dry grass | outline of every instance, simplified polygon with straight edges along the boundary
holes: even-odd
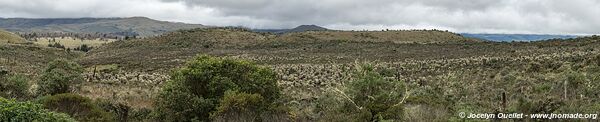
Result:
[[[0,29],[0,43],[14,43],[12,44],[19,43],[26,43],[25,39],[21,38],[21,37],[10,32],[6,31]]]
[[[98,47],[103,45],[109,43],[116,41],[115,39],[103,39],[85,40],[77,39],[69,37],[65,37],[63,38],[37,38],[37,41],[32,41],[35,43],[34,44],[42,46],[47,46],[50,44],[58,43],[64,46],[66,47],[64,48],[71,48],[71,49],[79,47],[84,44],[93,47]]]

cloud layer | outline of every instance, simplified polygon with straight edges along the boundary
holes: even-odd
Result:
[[[600,34],[600,1],[593,0],[453,0],[313,0],[0,0],[0,12],[2,17],[25,17],[48,18],[73,17],[115,17],[146,16],[154,19],[222,26],[244,26],[254,28],[288,28],[303,24],[315,24],[335,29],[354,29],[358,30],[367,29],[375,30],[382,29],[445,29],[458,32],[493,33],[538,33],[561,34]]]

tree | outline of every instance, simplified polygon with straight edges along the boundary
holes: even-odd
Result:
[[[78,64],[74,62],[62,59],[58,59],[49,63],[47,67],[42,74],[41,78],[38,82],[38,91],[37,91],[39,95],[51,95],[70,92],[71,90],[70,85],[78,83],[83,81],[82,72],[83,74],[83,68]]]
[[[260,98],[261,110],[268,110],[274,105],[280,96],[280,90],[276,84],[276,74],[270,69],[257,66],[251,62],[205,56],[197,56],[183,67],[175,71],[171,74],[171,78],[163,87],[159,93],[158,98],[155,103],[155,114],[158,119],[168,121],[188,121],[193,120],[210,121],[209,116],[217,110],[217,107],[227,105],[222,102],[226,92],[245,93],[240,96],[255,98]],[[248,103],[257,103],[256,101]]]
[[[19,102],[12,99],[11,100],[0,97],[0,121],[20,122],[30,122],[34,121],[45,122],[74,122],[76,121],[65,114],[52,112],[42,108],[41,104],[37,104],[30,102]]]

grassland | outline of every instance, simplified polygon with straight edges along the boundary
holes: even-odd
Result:
[[[6,31],[0,29],[0,43],[25,43],[25,39],[21,38],[21,37],[10,32]]]
[[[277,35],[251,32],[243,29],[227,28],[183,30],[152,38],[113,42],[100,46],[80,57],[79,53],[67,55],[66,51],[56,51],[62,55],[46,56],[40,55],[41,60],[30,60],[31,56],[16,57],[24,64],[41,65],[46,58],[64,56],[76,60],[87,69],[85,76],[86,81],[78,86],[76,93],[92,98],[108,98],[136,109],[152,108],[152,102],[161,85],[168,79],[171,69],[179,67],[188,59],[198,54],[205,54],[230,58],[250,60],[274,69],[278,76],[278,85],[282,88],[286,105],[296,117],[297,121],[317,121],[321,119],[323,111],[318,111],[316,101],[326,93],[331,92],[331,88],[344,89],[343,85],[356,78],[352,74],[356,64],[366,62],[375,64],[376,70],[387,78],[391,78],[403,81],[409,86],[407,92],[409,96],[405,105],[406,121],[465,121],[456,115],[461,112],[485,113],[512,112],[535,113],[600,113],[600,79],[600,37],[594,36],[571,39],[550,40],[537,42],[488,42],[470,39],[453,33],[440,31],[399,31],[353,32],[327,31],[292,33]],[[9,48],[19,54],[27,55],[22,46]],[[10,51],[0,51],[2,55],[9,55]]]
[[[65,37],[63,38],[38,38],[34,39],[33,43],[40,46],[48,46],[49,44],[53,44],[57,43],[62,45],[66,47],[64,48],[68,48],[72,49],[80,47],[82,45],[87,45],[93,47],[98,47],[103,45],[109,43],[116,41],[115,39],[101,39],[99,38],[91,40],[87,39],[83,40],[69,37]]]

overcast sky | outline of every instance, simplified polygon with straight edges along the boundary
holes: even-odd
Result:
[[[252,28],[289,28],[304,24],[314,24],[333,29],[354,29],[358,30],[367,29],[430,29],[434,28],[457,32],[490,33],[579,34],[600,34],[600,0],[0,0],[0,17],[56,18],[101,17],[120,17],[143,16],[155,19],[161,20],[220,26],[244,26]]]

